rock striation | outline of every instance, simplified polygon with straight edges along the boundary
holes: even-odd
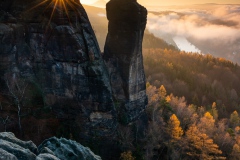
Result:
[[[37,148],[35,144],[31,141],[24,141],[17,139],[13,133],[9,132],[1,132],[0,135],[0,159],[3,160],[101,160],[101,157],[98,156],[93,153],[89,148],[85,147],[78,143],[74,141],[61,138],[59,139],[55,137],[46,140]]]
[[[147,14],[147,10],[142,6],[138,4],[136,0],[112,0],[106,4],[107,17],[109,21],[108,29],[108,33],[104,49],[104,59],[108,67],[110,76],[110,82],[112,87],[114,99],[119,102],[120,110],[120,115],[123,116],[124,114],[124,122],[128,123],[138,118],[144,111],[147,104],[146,87],[145,77],[143,64],[142,51],[142,44],[143,36],[146,24]]]
[[[31,139],[40,142],[47,137],[57,136],[62,137],[73,137],[78,141],[86,143],[93,143],[97,146],[94,140],[98,138],[98,143],[101,147],[99,152],[106,152],[105,147],[112,148],[116,144],[119,121],[129,125],[143,115],[147,102],[142,54],[142,40],[146,22],[147,10],[134,0],[111,0],[107,5],[107,17],[109,21],[109,31],[106,42],[103,58],[87,15],[79,0],[0,0],[0,7],[0,104],[1,110],[0,117],[2,121],[0,129],[13,131],[26,139]],[[52,146],[59,147],[59,144],[64,144],[66,140],[53,138],[42,145],[41,154],[36,157],[40,159],[58,159],[54,155],[62,151],[58,148],[53,149]],[[25,159],[36,158],[35,146],[31,149],[24,146],[20,146],[26,154]],[[6,145],[1,154],[14,159],[9,153]],[[74,149],[69,151],[69,156],[74,156],[80,153]],[[67,144],[74,148],[79,146],[74,142]],[[15,140],[14,145],[20,145]]]
[[[90,149],[85,147],[78,143],[74,141],[65,139],[66,138],[61,138],[59,139],[55,137],[52,137],[52,138],[45,140],[38,148],[40,152],[40,153],[56,155],[59,159],[68,160],[91,160],[101,160],[101,158],[93,153]]]
[[[90,23],[84,9],[78,0],[45,0],[1,0],[0,5],[0,61],[1,83],[6,92],[10,92],[6,82],[13,85],[22,81],[33,85],[41,91],[38,91],[42,94],[45,106],[49,107],[59,121],[71,127],[69,130],[75,130],[80,131],[74,136],[81,137],[90,136],[96,133],[103,136],[111,135],[115,130],[117,124],[115,114],[111,87],[106,66],[102,58],[100,50]]]

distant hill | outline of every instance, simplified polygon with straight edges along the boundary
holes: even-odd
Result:
[[[220,117],[225,117],[231,113],[235,110],[240,111],[240,84],[239,86],[240,78],[240,66],[234,63],[223,58],[216,58],[211,55],[192,54],[179,51],[175,50],[176,51],[165,49],[144,49],[143,52],[145,71],[147,79],[151,84],[157,87],[164,85],[169,94],[172,93],[176,96],[184,96],[189,104],[193,103],[198,106],[203,106],[207,107],[211,106],[214,101],[219,105],[219,113]]]
[[[101,8],[92,6],[84,5],[84,7],[88,14],[88,16],[95,32],[101,50],[103,51],[106,37],[108,30],[108,21],[105,15],[106,15],[106,12],[104,8]],[[143,48],[158,48],[167,49],[178,50],[176,45],[173,40],[171,45],[168,43],[162,39],[155,36],[146,29],[144,36],[143,43]],[[105,4],[105,1],[101,1],[104,2]]]
[[[240,64],[240,23],[238,17],[240,13],[239,9],[240,5],[234,5],[214,4],[210,3],[208,4],[201,4],[181,6],[173,6],[157,7],[153,8],[153,11],[150,10],[148,16],[148,22],[147,29],[156,36],[164,40],[169,43],[176,42],[174,43],[178,43],[175,38],[180,36],[184,39],[190,44],[205,54],[210,54],[217,57],[224,57],[224,58],[237,63]],[[192,48],[186,45],[182,45],[183,47],[178,46],[182,50],[187,51]]]
[[[192,54],[179,51],[174,42],[170,44],[152,34],[146,29],[143,42],[144,63],[147,78],[150,83],[158,87],[163,84],[169,92],[177,96],[185,96],[189,104],[190,103],[196,103],[199,105],[210,106],[213,102],[217,102],[220,106],[225,106],[228,113],[232,113],[234,109],[240,111],[239,105],[240,93],[240,87],[239,83],[240,79],[240,67],[236,64],[223,58],[216,58],[211,55]],[[89,6],[85,6],[99,43],[102,52],[105,42],[107,31],[108,22],[106,17],[98,15],[100,13],[105,14],[105,9]],[[194,45],[195,40],[189,39]],[[224,116],[224,112],[222,112],[220,116]]]
[[[187,51],[197,51],[190,48],[196,48],[205,54],[210,54],[217,57],[223,57],[234,62],[240,63],[240,39],[235,39],[240,34],[230,34],[239,30],[240,24],[237,17],[239,12],[238,5],[228,5],[206,4],[201,5],[173,6],[161,6],[156,8],[152,10],[149,7],[148,22],[146,29],[148,30],[145,34],[143,47],[152,48],[162,48],[167,47],[161,42],[152,41],[145,40],[145,38],[152,39],[150,33],[154,34],[154,37],[163,40],[169,44],[177,47],[177,44],[180,49]],[[104,45],[107,32],[107,28],[108,22],[105,16],[106,14],[105,8],[102,8],[84,5],[84,7],[88,13],[91,23],[95,31],[101,49],[102,51]],[[222,35],[215,39],[207,38],[215,35],[218,29],[224,30],[220,28],[224,28],[225,32],[218,32]],[[176,41],[177,33],[181,33],[181,39],[184,39],[187,43],[183,44],[182,41]],[[214,12],[222,9],[227,10],[223,17]],[[93,5],[98,6],[102,6],[106,3],[104,0],[100,0]],[[201,29],[206,30],[206,34],[198,34]],[[194,23],[202,25],[187,25],[190,24],[194,24]],[[184,27],[179,26],[184,26],[188,29],[184,30]],[[215,18],[208,18],[212,16]],[[191,18],[195,17],[194,20]],[[161,22],[159,25],[159,20]],[[156,43],[161,43],[161,45]],[[189,45],[184,44],[191,44]]]
[[[158,38],[152,34],[150,33],[146,30],[144,36],[143,43],[143,47],[144,49],[153,48],[158,48],[165,49],[178,50],[178,49],[175,43],[174,44],[170,44],[163,40],[164,39]]]

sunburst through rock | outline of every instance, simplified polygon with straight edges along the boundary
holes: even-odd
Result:
[[[50,10],[48,25],[47,24],[48,28],[54,17],[58,17],[60,19],[66,19],[66,17],[71,26],[72,24],[70,16],[69,11],[73,11],[76,13],[78,13],[77,8],[79,6],[81,6],[80,2],[76,0],[44,0],[36,3],[31,8],[26,11],[26,13],[30,13],[29,12],[34,10],[40,7],[44,7],[44,12],[46,12]]]

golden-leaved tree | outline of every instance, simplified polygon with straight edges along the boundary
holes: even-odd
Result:
[[[183,156],[187,159],[194,159],[205,160],[222,159],[226,159],[226,158],[221,156],[222,152],[219,148],[218,145],[213,142],[213,139],[209,138],[207,134],[201,132],[195,124],[191,125],[193,126],[190,126],[186,133],[186,138],[184,146]]]
[[[182,137],[183,133],[183,131],[180,125],[180,121],[179,120],[175,114],[173,114],[168,121],[166,130],[169,136],[169,140],[166,143],[167,148],[168,152],[168,158],[173,159],[179,159],[180,157],[179,151],[181,150],[181,147],[180,143],[179,143]]]
[[[173,114],[170,118],[168,122],[167,131],[170,136],[172,140],[178,140],[182,137],[183,133],[183,131],[180,125],[180,122],[175,114]]]
[[[230,116],[230,125],[233,129],[234,128],[239,125],[240,120],[239,115],[237,111],[234,111]]]
[[[234,144],[231,155],[231,160],[239,160],[240,158],[240,146],[238,144]]]
[[[162,85],[161,85],[158,90],[158,93],[161,99],[161,100],[165,99],[165,98],[167,94],[167,92],[164,86]]]
[[[132,156],[132,152],[130,151],[126,152],[121,153],[120,159],[123,160],[135,160],[135,157]]]

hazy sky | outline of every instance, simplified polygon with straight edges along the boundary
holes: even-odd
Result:
[[[179,5],[196,4],[212,3],[225,4],[240,4],[240,0],[190,0],[192,1],[188,0],[137,0],[140,4],[149,5]],[[98,0],[79,0],[84,4],[90,4],[95,2]],[[109,1],[107,0],[102,0],[105,1]]]
[[[164,0],[138,0],[139,3],[153,5],[179,5],[194,4],[198,4],[211,3],[228,4],[240,4],[240,0],[166,0],[168,1]]]

